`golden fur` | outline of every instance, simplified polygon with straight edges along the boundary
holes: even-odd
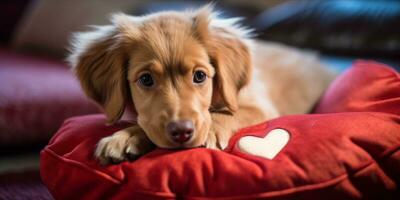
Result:
[[[109,123],[115,122],[121,118],[126,107],[131,105],[137,115],[138,125],[119,131],[101,140],[96,150],[96,155],[102,163],[119,162],[143,154],[152,149],[153,145],[164,148],[186,148],[202,146],[223,149],[231,136],[237,129],[286,114],[308,113],[314,104],[332,79],[334,75],[324,68],[313,55],[300,52],[294,49],[276,44],[256,41],[250,41],[247,37],[248,31],[237,26],[237,19],[219,19],[208,5],[198,10],[189,12],[162,12],[140,17],[135,17],[119,14],[113,16],[112,25],[97,27],[92,31],[76,35],[71,55],[69,59],[86,94],[104,108]],[[169,122],[178,120],[191,120],[195,128],[193,139],[183,144],[178,144],[172,141],[166,133],[166,127]],[[154,87],[144,88],[137,82],[142,73],[150,73],[154,80]],[[193,73],[197,70],[204,71],[208,78],[201,84],[193,84]]]

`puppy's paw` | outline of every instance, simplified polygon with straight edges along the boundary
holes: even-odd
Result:
[[[154,146],[149,140],[145,134],[140,128],[135,127],[131,127],[126,129],[121,130],[108,137],[101,139],[97,146],[95,153],[96,158],[104,165],[112,163],[114,164],[122,162],[128,160],[134,160],[153,149]]]
[[[217,146],[217,140],[216,135],[212,132],[210,132],[208,137],[206,141],[204,146],[207,148],[212,149],[220,149]]]
[[[221,130],[219,131],[214,130],[216,129],[211,129],[211,132],[210,130],[209,135],[205,143],[205,146],[206,148],[223,150],[224,149],[228,146],[229,138],[228,136],[227,138],[228,133],[221,132]]]

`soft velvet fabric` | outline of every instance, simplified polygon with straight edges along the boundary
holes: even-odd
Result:
[[[30,145],[47,142],[62,123],[66,119],[72,116],[94,113],[98,112],[98,108],[86,98],[81,89],[71,70],[62,63],[46,59],[40,59],[24,56],[0,49],[0,147],[12,147]]]
[[[351,69],[346,71],[333,82],[320,101],[314,112],[319,113],[352,112],[359,112],[366,111],[391,113],[395,115],[400,115],[400,75],[395,70],[377,62],[358,61]]]
[[[158,149],[133,162],[124,162],[118,165],[100,166],[93,156],[93,151],[99,139],[129,125],[124,122],[111,126],[105,126],[105,118],[101,115],[78,117],[67,120],[41,154],[41,174],[43,180],[56,199],[243,199],[375,199],[379,198],[394,199],[399,198],[398,188],[400,183],[400,107],[395,105],[400,105],[400,95],[395,96],[400,89],[399,75],[387,67],[371,62],[359,62],[336,80],[328,90],[315,110],[319,114],[299,115],[283,117],[241,130],[231,139],[228,147],[223,151],[200,148],[178,151]],[[272,160],[239,151],[237,144],[242,137],[251,135],[262,138],[274,129],[283,129],[290,133],[290,140]],[[363,89],[374,85],[374,89]],[[357,84],[361,81],[369,84]]]

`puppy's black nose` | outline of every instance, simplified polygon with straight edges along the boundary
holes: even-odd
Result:
[[[175,121],[168,123],[167,127],[167,131],[170,136],[172,139],[174,141],[178,143],[184,143],[188,141],[192,137],[194,129],[194,125],[193,125],[192,121],[187,120],[183,120],[181,121]]]

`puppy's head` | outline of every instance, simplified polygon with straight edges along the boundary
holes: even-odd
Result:
[[[249,52],[247,47],[243,42],[245,31],[235,27],[235,19],[222,20],[215,17],[208,5],[196,11],[190,12],[163,12],[141,17],[133,17],[122,14],[112,16],[112,25],[99,27],[90,32],[76,34],[72,52],[69,59],[86,94],[102,106],[110,123],[117,121],[122,115],[126,106],[132,103],[137,115],[138,123],[144,130],[151,141],[161,148],[179,148],[194,147],[203,145],[208,136],[211,122],[210,109],[226,109],[234,113],[237,108],[237,93],[248,81],[251,68]]]

